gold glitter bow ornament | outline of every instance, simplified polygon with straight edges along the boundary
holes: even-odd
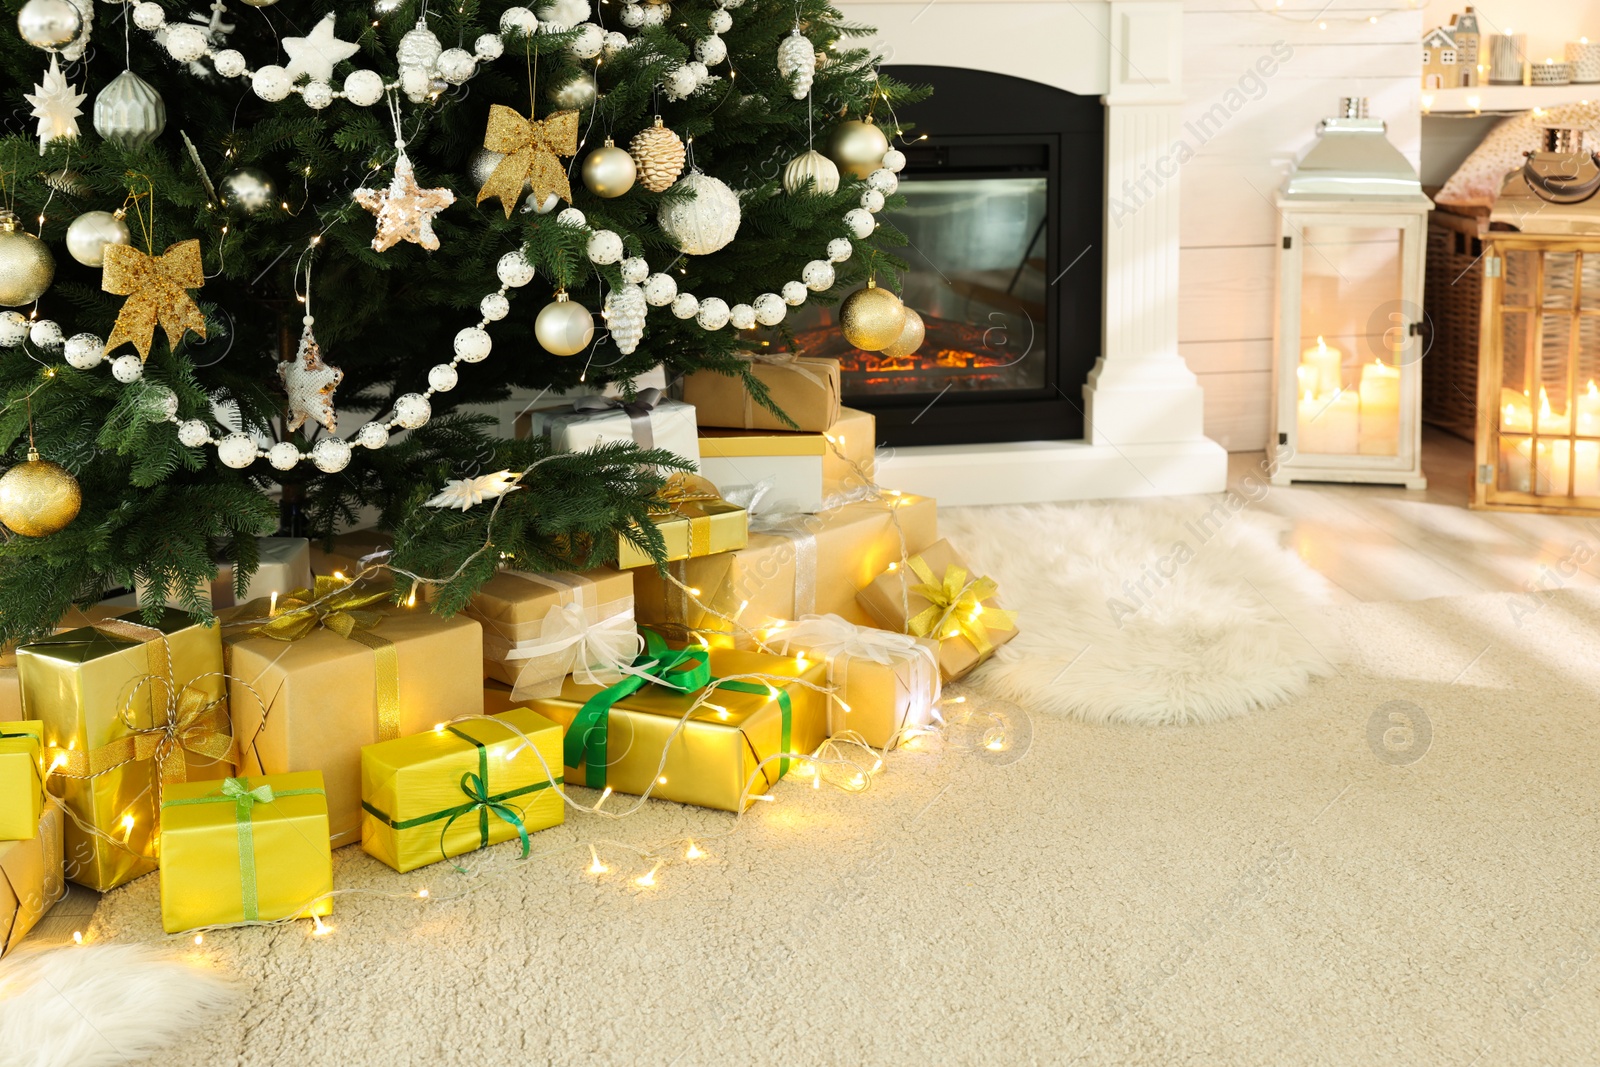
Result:
[[[921,556],[912,556],[906,564],[921,581],[909,591],[926,599],[930,605],[908,621],[906,630],[919,638],[934,635],[940,640],[960,634],[966,637],[983,656],[995,648],[988,634],[988,626],[1003,630],[1013,630],[1017,612],[984,605],[983,601],[996,595],[998,588],[994,580],[988,577],[970,579],[968,570],[953,564],[948,565],[941,581]]]
[[[165,330],[169,346],[175,347],[187,331],[192,330],[203,340],[206,336],[206,319],[187,290],[202,288],[204,280],[200,243],[197,238],[172,244],[161,256],[151,256],[125,245],[106,245],[101,288],[110,294],[128,296],[103,351],[108,355],[122,343],[133,343],[143,360],[147,360],[157,323]]]
[[[384,619],[383,612],[366,609],[391,597],[388,589],[374,591],[330,577],[317,576],[314,589],[303,588],[292,592],[279,600],[277,613],[267,622],[252,628],[248,633],[288,642],[297,641],[307,636],[321,626],[347,639],[358,631],[374,630]]]
[[[477,194],[477,204],[492,197],[500,198],[507,218],[520,200],[524,184],[530,182],[536,202],[542,202],[553,193],[570,203],[571,191],[565,169],[557,157],[574,155],[577,149],[579,113],[575,110],[557,112],[542,121],[525,118],[509,107],[497,104],[491,107],[484,144],[486,150],[505,154]]]

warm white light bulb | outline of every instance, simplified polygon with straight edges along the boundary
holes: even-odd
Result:
[[[425,887],[418,890],[417,895],[420,899],[426,899],[430,897],[430,892],[428,888]]]
[[[600,875],[608,873],[609,869],[600,859],[593,845],[590,845],[592,862],[588,869],[588,873],[595,875]]]
[[[685,854],[685,858],[691,860],[701,858],[707,854],[691,839],[688,844]]]
[[[635,884],[647,888],[655,885],[655,878],[656,872],[660,869],[661,863],[659,862],[647,872],[635,879]]]
[[[313,932],[314,936],[322,936],[332,932],[333,928],[323,922],[320,916],[313,915],[314,927]]]
[[[192,942],[197,946],[202,945],[204,940],[203,934],[197,933]]]

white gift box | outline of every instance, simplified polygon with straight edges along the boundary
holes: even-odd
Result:
[[[234,567],[230,561],[219,561],[217,577],[199,590],[202,601],[209,602],[214,609],[227,608],[259,598],[269,597],[274,593],[282,596],[292,591],[312,587],[310,542],[304,538],[261,537],[256,539],[261,563],[250,581],[246,594],[241,600],[234,592]],[[147,584],[141,583],[137,590],[137,599],[141,605],[149,602],[152,592]],[[169,589],[165,598],[167,604],[174,608],[183,606]]]
[[[825,462],[828,452],[826,437],[819,433],[770,433],[736,430],[707,430],[699,440],[701,473],[727,494],[733,487],[767,485],[770,499],[783,502],[796,511],[808,513],[820,510],[825,497]]]
[[[628,403],[619,399],[594,396],[580,398],[563,407],[529,411],[530,435],[547,436],[557,450],[569,452],[587,451],[598,445],[616,442],[632,442],[645,449],[657,448],[669,450],[690,462],[692,470],[699,471],[700,453],[695,409],[690,405],[670,399],[660,399],[654,390],[641,393],[636,403]]]

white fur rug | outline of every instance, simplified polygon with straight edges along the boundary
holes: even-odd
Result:
[[[198,955],[185,959],[171,945],[160,948],[136,944],[93,944],[34,951],[21,950],[0,963],[0,1062],[7,1067],[95,1067],[136,1063],[166,1048],[192,1028],[222,1021],[239,999],[236,988]]]
[[[1003,606],[1020,610],[1020,633],[970,679],[975,686],[1035,710],[1071,715],[1087,721],[1161,725],[1209,722],[1276,705],[1302,693],[1312,678],[1329,674],[1342,654],[1329,617],[1325,580],[1280,544],[1276,520],[1249,512],[1247,500],[1232,492],[1227,496],[1158,501],[943,509],[940,528],[976,571],[998,579]]]

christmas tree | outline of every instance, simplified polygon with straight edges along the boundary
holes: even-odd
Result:
[[[647,505],[675,458],[622,445],[549,461],[546,442],[497,439],[492,419],[463,410],[526,389],[602,386],[664,363],[670,375],[703,368],[744,375],[764,402],[740,352],[786,341],[785,310],[875,277],[882,287],[901,264],[882,250],[901,238],[871,215],[893,196],[892,103],[916,94],[875,74],[876,56],[850,42],[866,34],[821,0],[689,0],[680,4],[561,0],[535,10],[494,2],[218,0],[199,13],[182,3],[3,0],[19,31],[0,33],[0,88],[30,119],[0,140],[0,305],[0,448],[10,495],[0,486],[0,641],[43,633],[70,605],[137,582],[174,591],[195,614],[208,610],[194,591],[230,558],[242,590],[257,560],[254,537],[280,530],[324,537],[370,508],[395,535],[402,594],[412,573],[446,580],[438,607],[453,612],[508,554],[528,569],[588,567],[614,553],[618,531],[659,550]],[[527,472],[500,500],[459,511],[428,506],[448,481]],[[57,533],[74,489],[82,510]]]

